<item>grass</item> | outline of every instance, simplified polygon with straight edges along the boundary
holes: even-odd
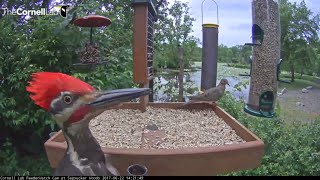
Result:
[[[316,87],[320,89],[320,84],[318,84],[314,81],[316,81],[316,77],[307,77],[302,76],[302,79],[296,78],[294,82],[289,84],[285,83],[279,83],[279,89],[286,88],[289,90],[296,90],[304,88],[308,86],[311,86]],[[290,79],[288,78],[283,78],[282,76],[281,80],[290,81]]]
[[[227,63],[228,68],[229,67],[232,67],[246,69],[250,69],[250,64],[246,64],[232,63]]]
[[[295,74],[295,79],[303,79],[308,80],[313,82],[320,79],[318,79],[318,78],[314,76],[306,75],[301,76],[300,74],[296,73]],[[281,74],[284,78],[291,78],[291,73],[287,71],[282,71]]]

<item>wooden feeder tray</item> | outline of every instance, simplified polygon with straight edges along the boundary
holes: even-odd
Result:
[[[127,175],[127,168],[133,164],[142,164],[148,168],[148,175],[154,176],[163,175],[176,176],[180,175],[189,176],[201,175],[200,176],[214,175],[255,168],[261,165],[262,158],[264,153],[264,143],[256,135],[251,132],[221,108],[219,106],[206,104],[195,104],[189,108],[201,110],[212,109],[216,115],[223,119],[235,132],[239,136],[245,141],[244,143],[215,146],[192,148],[170,149],[131,149],[102,147],[102,149],[105,154],[109,154],[110,159],[114,165],[120,172],[121,175]],[[60,131],[52,136],[45,144],[46,153],[50,164],[52,168],[56,168],[66,152],[67,145],[64,138],[62,131]],[[156,108],[165,108],[178,109],[182,108],[183,103],[149,103],[146,105]],[[125,103],[121,106],[114,107],[113,109],[141,109],[141,103]],[[162,136],[164,132],[154,127],[145,127],[151,131],[143,135],[144,138],[155,134]]]

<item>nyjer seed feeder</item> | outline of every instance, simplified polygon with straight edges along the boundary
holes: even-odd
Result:
[[[279,7],[278,0],[252,0],[252,18],[253,22],[252,33],[253,43],[245,43],[253,47],[253,52],[251,66],[249,97],[247,103],[244,108],[244,111],[255,116],[271,118],[275,115],[274,109],[277,91],[277,85],[279,68],[281,42],[280,41],[280,26]]]
[[[216,12],[217,12],[216,16],[217,20],[216,24],[212,23],[204,23],[203,8],[205,1],[206,0],[204,0],[201,5],[202,17],[202,31],[203,35],[202,42],[203,40],[202,47],[202,58],[201,79],[201,90],[206,90],[216,86],[217,75],[217,71],[218,49],[218,27],[219,29],[218,4],[213,0],[211,1],[214,2],[216,6]]]
[[[93,28],[102,27],[106,27],[110,25],[111,24],[111,20],[110,19],[103,16],[97,15],[89,15],[77,19],[74,21],[74,25],[81,27],[89,27],[90,29],[90,42],[85,44],[85,48],[80,51],[80,63],[73,64],[74,66],[79,67],[93,67],[107,63],[107,61],[102,61],[100,56],[100,52],[98,47],[96,43],[93,42]]]

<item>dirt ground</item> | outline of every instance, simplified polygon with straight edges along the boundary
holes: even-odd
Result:
[[[308,93],[302,93],[301,89],[297,90],[290,90],[281,96],[276,98],[280,104],[282,116],[283,117],[285,118],[287,122],[301,121],[308,122],[312,121],[320,115],[320,89],[313,87],[314,88],[310,89]],[[300,102],[304,106],[298,106],[296,102]]]
[[[294,100],[295,102],[295,106],[304,111],[309,113],[313,113],[320,114],[320,89],[314,88],[313,88],[307,93],[302,93],[301,90],[292,90],[290,91],[277,98],[281,101],[290,100]],[[298,106],[297,107],[296,102],[300,102],[305,105],[303,106]]]

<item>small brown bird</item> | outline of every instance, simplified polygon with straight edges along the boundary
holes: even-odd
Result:
[[[219,84],[218,86],[214,87],[204,91],[205,92],[201,94],[196,96],[191,96],[189,97],[190,101],[184,104],[184,106],[195,103],[200,101],[204,101],[212,103],[218,101],[224,94],[226,87],[225,85],[229,85],[230,86],[227,79],[222,79]]]

